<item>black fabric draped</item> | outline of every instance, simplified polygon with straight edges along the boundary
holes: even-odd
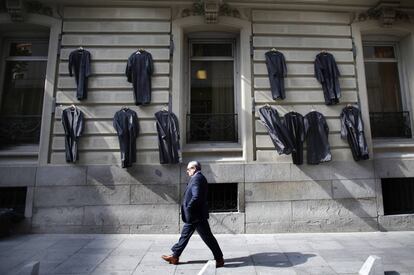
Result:
[[[304,119],[302,115],[294,111],[288,113],[284,115],[285,123],[286,127],[289,133],[295,149],[292,153],[292,159],[293,163],[298,165],[303,164],[303,143],[305,139],[305,132]]]
[[[167,111],[158,111],[155,115],[156,120],[156,124],[158,136],[159,152],[160,164],[172,164],[179,163],[179,152],[180,146],[179,141],[180,137],[179,130],[179,125],[178,120],[174,113]]]
[[[331,160],[332,156],[331,155],[329,142],[328,138],[329,134],[329,128],[327,124],[324,116],[320,113],[316,111],[312,111],[305,116],[304,121],[306,138],[307,148],[307,164],[318,164],[322,162],[326,162]]]
[[[123,168],[132,166],[132,163],[136,162],[136,139],[139,133],[138,118],[136,112],[128,108],[123,108],[115,113],[113,120],[113,125],[117,133],[120,145],[121,159],[121,164]]]
[[[340,74],[334,57],[331,53],[323,52],[316,56],[314,66],[315,72],[315,76],[322,85],[324,96],[326,106],[327,105],[331,105],[339,103],[339,99],[341,96],[341,91],[338,76],[339,78]]]
[[[288,154],[292,153],[295,149],[289,133],[282,120],[279,116],[277,110],[269,106],[265,106],[259,109],[260,119],[263,123],[266,128],[275,147],[275,148],[279,154]]]
[[[63,110],[62,115],[62,122],[63,128],[65,132],[65,150],[66,162],[76,162],[78,159],[78,141],[83,132],[84,124],[84,116],[81,110],[76,107],[70,107]]]
[[[265,57],[271,89],[273,100],[280,99],[285,99],[285,92],[284,79],[287,74],[287,69],[284,56],[281,52],[277,51],[269,51],[265,53]]]
[[[343,139],[347,139],[351,149],[354,160],[356,161],[369,159],[368,147],[366,141],[364,133],[364,128],[362,120],[360,111],[357,107],[351,106],[346,106],[342,111],[340,116],[341,120],[341,136]]]
[[[153,73],[153,62],[152,55],[148,52],[144,50],[133,52],[128,59],[125,73],[127,77],[127,81],[133,84],[134,95],[135,105],[145,105],[150,103],[151,99],[151,77]]]

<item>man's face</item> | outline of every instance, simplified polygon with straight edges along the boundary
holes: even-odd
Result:
[[[188,166],[186,171],[189,176],[193,176],[196,170],[197,169],[193,166]]]

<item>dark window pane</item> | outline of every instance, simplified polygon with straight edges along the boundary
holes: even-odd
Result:
[[[237,117],[234,113],[234,72],[233,61],[191,61],[191,108],[189,118],[187,125],[191,128],[187,141],[237,141],[236,129],[237,123]]]
[[[381,63],[383,62],[366,62],[365,66],[369,105],[369,112],[398,112],[402,111],[402,105],[400,87],[397,63],[391,62]]]
[[[227,57],[231,57],[233,56],[232,51],[232,44],[230,43],[227,44],[223,43],[208,44],[206,43],[201,43],[199,44],[192,44],[192,55],[196,57],[208,56]]]
[[[414,214],[414,178],[388,178],[386,179],[381,179],[382,189],[384,208],[384,215],[407,214]]]
[[[46,62],[42,61],[38,61],[34,62],[30,61],[15,61],[6,63],[5,79],[1,101],[0,120],[0,142],[3,144],[35,144],[39,142],[42,109],[44,90],[46,66]]]
[[[25,42],[11,43],[9,55],[12,56],[47,56],[48,54],[48,42],[46,41],[37,41],[35,42]]]
[[[233,61],[191,61],[191,113],[234,113],[234,86],[233,65]]]
[[[237,204],[238,198],[237,183],[217,183],[213,184],[209,184],[208,189],[208,203],[210,212],[237,212],[238,208]]]
[[[7,62],[6,69],[5,80],[2,98],[2,102],[1,115],[41,115],[43,99],[46,67],[46,62],[42,61],[34,62],[23,62],[18,61],[14,62]]]
[[[395,58],[394,47],[392,46],[364,46],[363,49],[364,54],[364,58]]]

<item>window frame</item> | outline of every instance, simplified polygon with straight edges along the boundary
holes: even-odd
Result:
[[[241,141],[240,130],[241,126],[240,107],[241,99],[239,81],[240,78],[239,73],[240,69],[239,68],[240,65],[238,48],[239,44],[239,39],[235,34],[219,32],[195,32],[187,35],[186,40],[186,72],[187,76],[185,80],[186,93],[185,98],[186,102],[185,107],[185,119],[188,114],[191,114],[191,61],[233,61],[233,70],[234,104],[234,113],[237,114],[237,123],[236,127],[237,131],[237,142],[227,142],[201,141],[189,143],[185,134],[184,144],[193,146],[196,144],[213,144],[219,147],[236,144],[241,145]],[[197,57],[193,57],[192,53],[193,49],[192,44],[210,44],[212,43],[217,44],[225,44],[232,43],[232,57],[220,56],[222,57],[215,56]],[[184,129],[187,129],[187,118],[185,121]]]
[[[411,96],[405,69],[403,65],[401,51],[399,47],[399,41],[393,39],[391,40],[386,37],[376,36],[375,39],[368,39],[366,40],[362,39],[362,47],[367,46],[388,46],[393,47],[395,58],[367,58],[363,55],[363,63],[365,68],[365,63],[385,63],[390,62],[397,63],[398,75],[400,91],[402,109],[409,112],[410,124],[411,129],[412,133],[412,138],[399,138],[401,137],[385,138],[387,140],[391,139],[398,140],[402,139],[405,140],[414,140],[414,120],[413,122],[414,115],[411,107],[410,100]],[[384,140],[383,137],[373,137],[373,140]],[[367,107],[370,106],[368,102]],[[385,40],[381,40],[382,37]],[[363,47],[361,50],[363,51]]]
[[[5,38],[3,41],[1,51],[2,49],[1,57],[2,55],[2,61],[0,67],[0,107],[1,109],[3,99],[4,89],[5,78],[7,62],[20,61],[26,61],[30,62],[45,61],[47,66],[48,59],[48,55],[44,56],[10,56],[9,53],[11,44],[17,42],[27,42],[28,40],[33,41],[45,41],[49,52],[49,38],[30,37],[26,38],[22,37],[17,37],[15,38]],[[47,77],[47,69],[46,67],[45,77]]]
[[[7,62],[16,62],[20,61],[29,62],[45,62],[46,67],[45,70],[45,80],[46,82],[47,76],[47,71],[49,51],[49,37],[31,36],[18,36],[14,37],[5,37],[1,43],[1,53],[2,61],[0,65],[0,108],[2,107],[4,92],[5,92],[4,88],[6,72]],[[10,56],[10,48],[13,43],[26,42],[28,41],[32,42],[39,41],[45,42],[47,49],[47,55],[43,56]],[[41,118],[40,135],[38,143],[32,145],[34,148],[38,148],[40,149],[42,134],[41,135],[43,120],[43,111],[45,107],[44,98],[41,103],[42,105],[42,110],[40,114]],[[43,90],[43,94],[45,96],[46,84],[44,81]],[[21,144],[16,144],[15,146],[19,146]]]

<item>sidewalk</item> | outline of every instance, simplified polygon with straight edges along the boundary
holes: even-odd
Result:
[[[382,258],[386,274],[414,274],[414,232],[374,232],[370,233],[330,233],[243,235],[216,235],[222,248],[226,262],[225,267],[217,270],[217,274],[241,274],[245,275],[256,274],[357,274],[363,263],[369,255],[376,255]],[[40,274],[90,274],[103,275],[107,274],[120,275],[142,274],[161,275],[165,274],[196,275],[206,262],[212,258],[212,254],[198,236],[194,235],[180,259],[181,264],[174,266],[163,261],[159,256],[170,253],[169,249],[178,239],[178,235],[74,235],[56,235],[48,234],[46,235],[24,235],[0,239],[0,274],[12,274],[24,264],[33,261],[40,261]]]

